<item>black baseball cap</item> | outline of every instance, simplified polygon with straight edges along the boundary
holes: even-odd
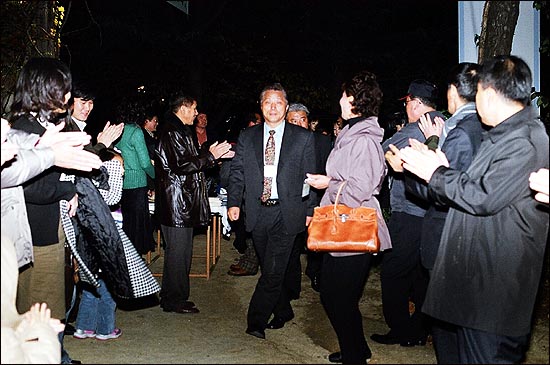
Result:
[[[438,91],[436,86],[432,83],[423,79],[418,79],[411,82],[409,86],[407,95],[399,99],[400,100],[406,99],[408,97],[412,98],[415,97],[423,98],[428,100],[435,101],[437,98],[437,93]]]

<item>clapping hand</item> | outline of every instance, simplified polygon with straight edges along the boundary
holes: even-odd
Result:
[[[420,117],[418,125],[420,129],[426,138],[435,135],[440,137],[445,123],[441,117],[437,116],[434,119],[433,124],[429,114],[425,114]]]
[[[211,145],[209,149],[210,153],[214,156],[215,159],[219,159],[221,157],[227,158],[231,158],[234,157],[235,153],[234,151],[231,151],[232,145],[226,141],[220,143],[216,142]]]
[[[403,160],[403,167],[407,170],[428,182],[437,168],[443,166],[449,167],[449,163],[444,153],[439,148],[435,151],[429,150],[427,146],[420,142],[414,139],[409,139],[410,146],[400,150],[401,159]]]
[[[395,172],[403,172],[403,167],[402,165],[403,163],[401,158],[399,149],[394,145],[393,144],[389,144],[389,149],[385,154],[385,159]]]
[[[114,141],[118,139],[122,135],[124,128],[124,123],[116,124],[112,124],[108,121],[105,126],[102,132],[99,133],[97,137],[97,142],[103,144],[107,147],[110,147]]]

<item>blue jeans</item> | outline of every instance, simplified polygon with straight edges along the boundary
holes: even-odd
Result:
[[[116,304],[108,290],[104,281],[99,278],[100,287],[95,290],[88,286],[83,288],[80,301],[79,309],[76,321],[76,329],[95,331],[98,334],[106,335],[112,333],[115,328],[115,316]]]

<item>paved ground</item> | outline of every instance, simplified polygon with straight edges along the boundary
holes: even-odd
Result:
[[[233,277],[226,274],[228,267],[238,255],[229,241],[222,241],[222,250],[220,259],[214,268],[210,279],[191,278],[191,299],[202,312],[193,315],[165,313],[156,305],[141,303],[141,309],[132,307],[123,302],[117,311],[117,326],[123,330],[123,334],[119,339],[103,342],[91,339],[79,340],[68,336],[65,340],[65,346],[73,358],[81,360],[85,364],[97,363],[108,364],[136,364],[140,363],[171,364],[191,363],[196,364],[251,364],[255,363],[298,364],[328,364],[327,355],[338,350],[336,337],[327,319],[316,292],[311,289],[308,279],[304,274],[301,299],[293,302],[296,317],[279,330],[266,330],[266,340],[260,340],[246,334],[246,310],[258,276],[248,277]],[[381,345],[368,341],[373,353],[371,364],[436,364],[433,348],[430,344],[421,347],[405,348],[395,345]],[[379,270],[376,266],[371,272],[361,304],[365,330],[367,337],[374,333],[385,333],[387,329],[382,317],[380,293]],[[536,324],[527,358],[525,364],[549,364],[548,339],[548,306]],[[196,236],[195,241],[196,255],[204,246],[204,236]],[[152,265],[153,271],[159,270],[162,266],[162,258]],[[196,259],[193,270],[204,263],[203,259]]]

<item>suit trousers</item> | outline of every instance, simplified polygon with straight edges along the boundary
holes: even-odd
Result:
[[[383,252],[381,271],[381,281],[383,312],[386,323],[390,328],[392,334],[402,340],[409,340],[426,339],[425,316],[420,312],[426,293],[428,282],[428,271],[422,267],[420,259],[420,241],[423,218],[400,212],[392,212],[388,226],[392,242],[392,250]],[[415,304],[415,313],[410,315],[409,310],[409,299]]]
[[[464,364],[506,364],[519,363],[525,360],[525,354],[527,350],[529,337],[528,335],[518,336],[506,336],[463,327],[457,327],[457,333],[459,356],[459,363]]]
[[[162,308],[176,309],[184,305],[188,299],[190,294],[190,289],[189,278],[193,249],[193,228],[184,227],[180,228],[161,225],[163,234],[165,241],[165,249],[162,282],[162,286],[160,294]]]
[[[334,257],[327,253],[324,257],[322,268],[323,279],[320,285],[320,294],[321,302],[336,333],[343,358],[344,364],[365,364],[367,359],[371,358],[371,351],[366,341],[363,328],[363,318],[359,308],[359,302],[362,297],[369,270],[372,255],[367,254],[339,257]]]
[[[277,309],[276,315],[284,320],[288,320],[294,316],[290,303],[291,291],[285,284],[285,277],[291,253],[294,246],[295,234],[288,233],[284,225],[280,205],[266,207],[262,206],[259,212],[258,222],[252,231],[253,242],[260,262],[261,274],[250,302],[247,316],[248,328],[253,329],[265,329],[272,313]]]

